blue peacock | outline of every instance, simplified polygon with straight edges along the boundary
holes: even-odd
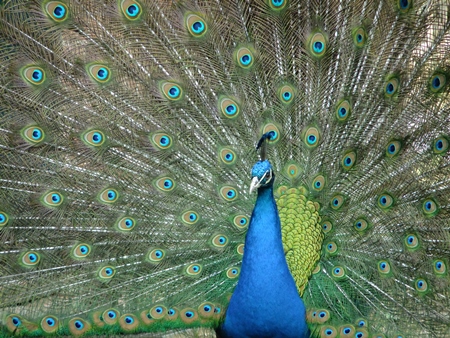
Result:
[[[450,7],[447,0],[229,0],[217,1],[195,0],[0,0],[0,297],[0,336],[106,336],[331,337],[450,337],[450,149]]]

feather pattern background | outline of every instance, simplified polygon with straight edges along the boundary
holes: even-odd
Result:
[[[287,261],[307,310],[307,320],[313,336],[446,337],[450,336],[448,258],[450,254],[449,188],[450,173],[448,145],[450,132],[449,67],[449,4],[444,0],[353,1],[349,0],[185,1],[35,1],[9,0],[0,2],[0,185],[0,317],[3,335],[75,335],[161,332],[195,327],[218,328],[239,276],[245,235],[256,197],[248,193],[249,170],[259,158],[253,146],[264,132],[276,131],[276,138],[269,142],[267,153],[277,176],[275,188]]]

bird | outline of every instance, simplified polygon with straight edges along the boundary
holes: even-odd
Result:
[[[319,337],[450,337],[450,278],[448,273],[450,252],[450,6],[445,0],[172,0],[0,0],[0,295],[0,336],[118,336]]]

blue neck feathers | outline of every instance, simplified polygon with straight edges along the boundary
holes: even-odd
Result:
[[[276,204],[273,195],[273,187],[271,183],[268,187],[259,187],[257,200],[252,214],[245,242],[244,253],[239,281],[230,301],[222,331],[225,337],[308,337],[304,304],[299,296],[295,283],[286,263],[282,243],[280,221]]]

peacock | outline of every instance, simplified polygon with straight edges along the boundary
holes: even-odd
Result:
[[[0,337],[84,336],[323,337],[450,337],[450,14],[450,4],[445,0],[0,0],[0,253]]]

